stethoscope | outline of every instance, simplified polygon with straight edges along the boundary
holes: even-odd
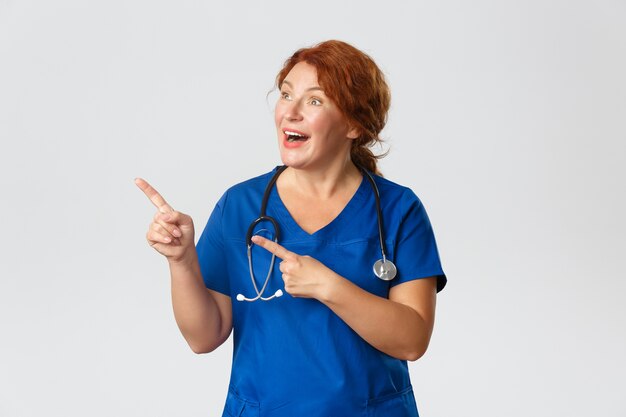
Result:
[[[259,217],[254,220],[250,225],[247,231],[246,238],[247,252],[249,271],[253,287],[257,295],[253,298],[247,298],[242,294],[238,294],[236,298],[239,301],[247,301],[252,302],[258,300],[267,301],[282,296],[283,292],[279,289],[272,295],[268,297],[263,297],[264,292],[268,284],[274,265],[276,256],[273,253],[270,262],[270,266],[262,288],[259,291],[254,274],[252,260],[252,248],[253,244],[251,239],[254,233],[254,229],[259,223],[266,222],[271,223],[275,231],[274,236],[274,242],[278,242],[280,237],[280,229],[276,220],[270,216],[266,216],[266,209],[268,200],[272,189],[281,173],[288,167],[286,166],[280,166],[269,182],[264,193]],[[376,276],[382,280],[389,281],[393,279],[397,273],[397,269],[393,262],[387,258],[383,227],[382,213],[380,205],[380,198],[379,191],[372,176],[367,170],[360,168],[372,187],[374,193],[376,205],[379,237],[382,258],[376,261],[373,266],[373,271]]]

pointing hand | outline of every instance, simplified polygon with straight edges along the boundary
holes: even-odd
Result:
[[[319,261],[312,257],[299,255],[288,250],[274,241],[270,240],[258,235],[252,237],[252,241],[257,245],[262,247],[282,260],[280,264],[285,291],[294,297],[315,298],[321,300],[332,282],[337,279],[338,275]]]
[[[194,248],[194,229],[193,222],[190,216],[174,210],[156,190],[147,182],[140,178],[136,178],[135,183],[144,193],[150,200],[157,209],[157,213],[155,214],[146,236],[147,241],[153,248],[166,257],[171,262],[178,262],[182,260],[190,254],[190,249]]]

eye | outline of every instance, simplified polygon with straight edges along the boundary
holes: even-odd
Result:
[[[323,105],[322,104],[322,103],[319,99],[315,98],[312,98],[310,101],[311,104],[317,106]]]
[[[280,93],[280,97],[283,99],[289,100],[291,98],[289,94],[289,93],[283,91],[283,92]]]

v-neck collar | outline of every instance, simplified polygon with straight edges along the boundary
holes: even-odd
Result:
[[[353,214],[361,206],[367,191],[367,181],[363,173],[361,182],[355,193],[337,216],[329,223],[313,233],[309,233],[302,229],[292,216],[281,199],[276,186],[273,187],[270,196],[282,227],[288,228],[297,239],[308,238],[326,239],[334,237],[337,231],[341,230],[345,226],[355,217]]]

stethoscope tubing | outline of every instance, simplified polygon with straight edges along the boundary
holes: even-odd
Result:
[[[284,165],[278,167],[276,172],[272,177],[266,187],[263,197],[259,217],[252,221],[248,228],[246,235],[246,242],[249,271],[253,287],[257,295],[252,298],[248,298],[239,293],[237,296],[237,301],[254,301],[259,300],[268,301],[272,299],[283,295],[282,290],[277,290],[271,297],[263,297],[264,292],[269,282],[273,269],[276,255],[272,254],[270,266],[262,287],[259,291],[253,269],[252,260],[252,238],[255,228],[259,223],[266,222],[270,222],[274,229],[274,241],[278,243],[280,236],[280,228],[277,221],[270,216],[266,215],[267,205],[271,191],[280,175],[288,167]],[[373,190],[375,199],[379,240],[381,251],[382,259],[375,262],[373,268],[374,274],[379,278],[386,281],[390,281],[395,277],[397,270],[394,264],[386,256],[387,251],[385,242],[382,212],[380,201],[380,194],[377,186],[371,174],[366,169],[359,167],[363,174],[369,182]]]
[[[378,232],[382,258],[385,263],[386,261],[386,255],[387,251],[386,246],[384,239],[384,231],[383,224],[382,211],[380,203],[380,196],[378,188],[373,178],[369,172],[363,168],[360,169],[366,177],[370,183],[374,192],[378,224]]]

